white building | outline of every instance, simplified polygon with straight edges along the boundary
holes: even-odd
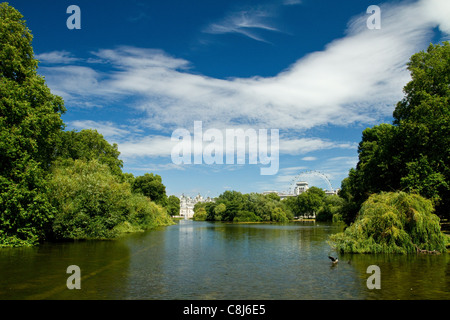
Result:
[[[186,218],[184,219],[189,219],[193,218],[194,212],[194,207],[196,203],[201,202],[214,202],[213,198],[208,197],[205,199],[199,194],[194,198],[186,196],[183,194],[180,198],[180,216]]]
[[[285,199],[289,197],[297,196],[302,193],[307,191],[309,189],[308,182],[302,181],[298,181],[300,182],[297,182],[295,187],[293,191],[293,193],[285,193],[274,191],[267,191],[263,192],[264,195],[273,193],[278,195],[279,196],[281,200]]]
[[[309,189],[308,182],[303,181],[299,181],[295,183],[297,184],[296,185],[294,191],[294,195],[297,196],[304,192],[305,192]]]
[[[285,193],[274,191],[266,191],[262,193],[264,194],[276,193],[281,199],[282,200],[291,197],[297,196],[307,191],[309,188],[308,182],[304,181],[298,181],[292,193]],[[330,190],[326,190],[324,189],[325,194],[328,195],[337,195],[340,189]]]
[[[339,189],[331,190],[325,190],[325,194],[328,195],[338,195],[338,193],[340,189],[338,188]]]

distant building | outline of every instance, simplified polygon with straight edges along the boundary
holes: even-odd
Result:
[[[281,200],[285,199],[289,197],[297,196],[302,193],[308,190],[309,189],[308,182],[302,181],[298,181],[300,182],[297,182],[295,187],[293,193],[286,193],[275,191],[267,191],[263,192],[264,195],[273,193],[278,195],[279,196]]]
[[[325,194],[328,195],[338,195],[338,193],[340,189],[336,189],[334,190],[325,190]]]
[[[294,189],[294,194],[295,196],[299,195],[304,192],[305,192],[309,189],[308,182],[302,181],[298,181],[300,182],[296,182],[296,185]]]
[[[196,203],[201,202],[214,202],[213,198],[208,197],[205,199],[199,194],[194,198],[186,196],[183,194],[180,198],[180,216],[186,218],[184,219],[189,219],[193,218],[194,212],[194,207]]]
[[[274,191],[266,191],[262,193],[265,194],[269,194],[273,193],[277,194],[280,198],[282,200],[291,197],[297,196],[307,191],[309,188],[308,182],[304,181],[297,181],[293,193],[286,193]],[[333,190],[324,190],[325,194],[328,195],[337,195],[340,189],[337,189]]]

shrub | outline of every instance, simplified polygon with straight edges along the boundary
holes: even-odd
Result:
[[[169,225],[173,223],[173,221],[167,213],[167,209],[159,205],[152,201],[147,197],[140,194],[132,194],[127,201],[127,221],[138,230],[148,230],[158,226]]]
[[[201,208],[197,209],[195,213],[194,212],[193,220],[198,221],[205,221],[207,218],[207,213],[204,207],[199,207]]]
[[[330,244],[342,253],[414,253],[418,249],[431,251],[435,250],[440,252],[445,251],[446,238],[440,229],[439,219],[434,213],[432,202],[418,195],[402,192],[390,193],[373,194],[363,204],[355,222],[342,233],[335,234],[330,237]]]
[[[261,221],[261,218],[255,215],[255,213],[248,211],[244,211],[240,210],[236,215],[233,220],[233,222],[256,222]]]
[[[167,225],[172,221],[164,209],[150,201],[147,197],[139,194],[132,194],[130,185],[125,182],[121,182],[119,177],[113,174],[107,164],[102,164],[97,160],[66,160],[57,164],[53,170],[53,176],[50,182],[52,204],[58,209],[53,224],[53,230],[55,239],[109,239],[114,238],[124,232],[136,231],[148,229],[158,225]]]
[[[281,208],[277,207],[273,209],[271,213],[271,220],[274,221],[278,222],[282,222],[284,223],[289,221],[288,216],[287,218],[286,214]]]

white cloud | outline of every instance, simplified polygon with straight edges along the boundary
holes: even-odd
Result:
[[[117,127],[114,123],[106,121],[98,122],[90,120],[76,120],[68,122],[68,126],[69,126],[77,130],[92,129],[96,130],[106,138],[104,139],[114,138],[118,138],[126,136],[130,134],[130,130],[125,129]]]
[[[175,143],[171,141],[170,137],[158,135],[152,135],[142,138],[133,138],[130,140],[123,141],[118,143],[118,148],[121,153],[121,157],[124,158],[149,157],[170,157],[171,151]]]
[[[111,123],[101,123],[95,122],[81,121],[78,128],[94,128],[107,137],[115,138],[122,156],[126,158],[147,157],[170,157],[173,148],[181,142],[171,140],[171,136],[159,135],[148,135],[144,137],[132,133],[128,130],[118,128]],[[357,143],[345,143],[334,142],[317,138],[304,138],[298,139],[282,138],[279,142],[279,146],[270,146],[271,137],[270,132],[267,132],[268,145],[251,145],[247,140],[244,146],[236,143],[232,144],[234,150],[230,150],[236,155],[248,155],[251,153],[258,158],[258,151],[265,150],[260,148],[266,148],[271,155],[272,148],[278,148],[279,155],[303,155],[314,151],[336,149],[357,149]],[[201,152],[204,156],[209,155],[212,150],[222,150],[224,164],[227,151],[227,134],[223,131],[217,130],[217,132],[222,134],[220,139],[215,139],[220,135],[214,134],[212,140],[203,140],[199,145],[199,141],[194,138],[194,132],[190,131],[191,136],[190,141],[191,148],[190,149],[192,163],[196,153]],[[306,157],[302,159],[306,161],[311,161],[317,158],[311,157]],[[70,123],[73,126],[79,123],[75,121]],[[257,139],[261,138],[257,130]],[[244,161],[248,164],[248,158]],[[205,127],[203,133],[207,132]]]
[[[128,169],[129,170],[140,172],[156,172],[168,170],[178,170],[182,171],[186,169],[186,167],[182,165],[177,165],[172,163],[169,163],[165,164],[152,164],[144,166],[129,166]]]
[[[219,34],[234,33],[243,35],[257,41],[267,42],[257,31],[265,31],[280,32],[276,27],[272,26],[269,20],[272,16],[271,12],[265,9],[260,8],[258,9],[242,10],[231,13],[221,21],[208,25],[202,32],[213,34]]]
[[[183,59],[172,57],[160,50],[125,47],[98,51],[93,54],[97,60],[110,65],[112,69],[107,73],[96,71],[95,65],[83,66],[48,66],[40,69],[54,92],[63,96],[73,106],[101,106],[109,103],[125,102],[125,106],[145,113],[138,125],[159,130],[166,135],[178,128],[190,128],[195,120],[202,120],[206,126],[220,129],[242,127],[275,129],[291,133],[280,138],[280,153],[300,155],[317,150],[336,148],[357,148],[353,143],[329,141],[317,138],[293,138],[306,130],[320,126],[345,126],[357,123],[374,123],[380,118],[392,114],[395,103],[403,97],[402,88],[410,78],[405,66],[412,54],[425,48],[432,38],[432,29],[438,26],[443,32],[450,32],[450,2],[445,0],[424,0],[413,3],[406,3],[394,6],[382,5],[382,30],[368,30],[366,26],[367,15],[364,10],[360,16],[350,20],[346,36],[330,43],[323,51],[311,53],[274,77],[263,77],[219,79],[190,72],[190,63]],[[209,32],[251,32],[255,30],[276,31],[263,11],[254,11],[246,14],[242,12],[230,16],[220,23],[210,27]],[[155,136],[120,143],[123,154],[136,156],[168,154],[167,136]],[[60,60],[72,57],[67,53],[59,53]],[[58,55],[54,53],[54,61],[58,60]],[[52,59],[49,52],[48,60]]]
[[[299,172],[307,170],[308,168],[304,166],[293,166],[295,167],[291,167],[281,168],[279,171],[280,174],[298,174]]]
[[[41,62],[41,63],[52,64],[64,64],[73,63],[81,60],[81,59],[74,57],[71,53],[64,50],[60,51],[54,51],[35,55],[35,58]]]
[[[342,143],[330,141],[318,138],[303,138],[293,139],[285,138],[280,141],[280,153],[294,155],[300,155],[320,150],[340,148],[338,149],[356,149],[358,144],[352,143]],[[308,159],[311,160],[311,157]]]
[[[314,161],[318,159],[316,157],[308,156],[310,157],[304,157],[300,159],[303,161]]]
[[[199,119],[217,127],[221,123],[228,126],[245,123],[261,128],[295,129],[303,130],[322,125],[333,125],[344,126],[357,122],[369,123],[392,113],[394,103],[402,98],[402,89],[410,77],[405,65],[411,55],[424,47],[430,40],[431,32],[444,16],[441,11],[449,11],[446,2],[435,1],[437,15],[430,16],[431,11],[425,11],[423,2],[406,6],[383,9],[383,26],[381,30],[368,30],[365,23],[366,13],[350,23],[348,35],[329,44],[324,51],[312,53],[274,77],[239,78],[222,80],[188,72],[189,63],[182,59],[176,59],[158,50],[123,47],[112,50],[101,50],[95,55],[109,61],[112,66],[121,70],[107,74],[102,82],[94,69],[75,67],[51,71],[56,74],[57,80],[47,77],[53,86],[63,92],[78,93],[86,96],[106,94],[114,96],[118,94],[142,97],[139,108],[149,114],[145,124],[155,128],[180,126],[185,127]],[[444,21],[444,29],[448,22]],[[57,76],[64,74],[65,78]]]
[[[48,66],[39,68],[39,72],[45,75],[47,84],[51,89],[52,93],[63,97],[67,106],[69,103],[70,105],[83,108],[88,107],[95,107],[100,105],[93,102],[95,97],[101,97],[108,98],[105,94],[105,88],[102,83],[100,73],[90,67],[73,65],[64,65],[60,66]]]

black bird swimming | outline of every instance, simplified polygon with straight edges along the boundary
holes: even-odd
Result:
[[[328,258],[333,262],[331,263],[336,264],[338,262],[338,258],[333,258],[335,257],[328,256]]]

